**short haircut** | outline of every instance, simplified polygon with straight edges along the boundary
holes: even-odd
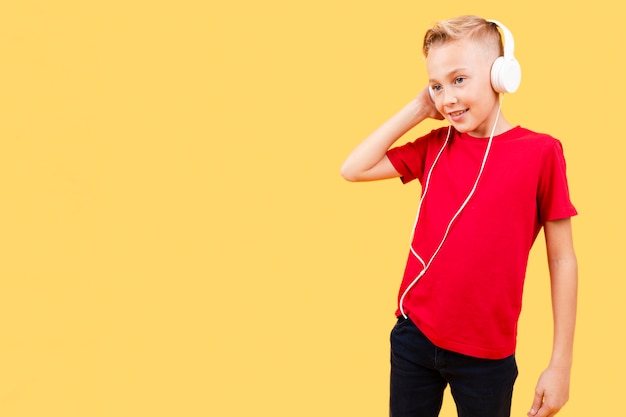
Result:
[[[497,49],[499,56],[503,56],[503,43],[497,25],[478,16],[467,15],[437,22],[434,26],[426,31],[423,44],[423,54],[427,59],[429,51],[432,47],[454,41],[467,38],[472,40],[476,40],[488,45],[492,46]]]

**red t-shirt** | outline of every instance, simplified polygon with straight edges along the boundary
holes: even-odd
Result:
[[[439,347],[480,358],[499,359],[515,353],[517,324],[521,308],[523,286],[530,249],[545,221],[571,217],[578,214],[570,200],[566,174],[566,166],[561,143],[551,136],[516,127],[494,138],[484,170],[473,196],[454,223],[443,245],[425,274],[406,295],[403,302],[404,311],[433,343]],[[451,138],[432,173],[428,192],[422,205],[412,244],[415,251],[427,263],[441,242],[448,224],[469,193],[476,180],[489,138],[475,138],[452,129]],[[447,135],[448,127],[435,130],[413,142],[391,149],[386,153],[404,183],[417,179],[424,185],[429,170]],[[410,252],[397,300],[424,267]]]

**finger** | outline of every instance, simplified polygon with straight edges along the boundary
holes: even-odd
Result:
[[[543,393],[541,392],[535,392],[535,394],[531,408],[528,414],[528,416],[533,417],[537,416],[537,414],[539,411],[543,403]]]
[[[552,406],[550,406],[547,402],[543,402],[534,417],[553,417],[557,414],[560,409],[560,408]]]
[[[542,405],[539,409],[534,416],[535,417],[549,417],[551,414],[548,409],[545,405]]]

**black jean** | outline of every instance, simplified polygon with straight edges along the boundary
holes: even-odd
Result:
[[[410,319],[400,317],[392,330],[390,339],[391,343],[390,417],[437,417],[441,409],[445,387],[449,384],[452,395],[455,401],[459,417],[509,417],[514,383],[518,374],[517,366],[514,355],[498,360],[476,358],[439,348],[429,341]]]

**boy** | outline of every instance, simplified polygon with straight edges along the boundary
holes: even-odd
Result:
[[[554,338],[550,363],[539,379],[528,416],[533,417],[554,416],[568,399],[577,295],[577,263],[574,251],[570,218],[578,213],[570,201],[561,144],[557,139],[510,124],[500,113],[500,93],[516,91],[519,80],[519,67],[508,68],[509,74],[498,74],[503,59],[512,60],[513,39],[503,24],[473,16],[463,16],[438,23],[426,32],[423,48],[429,79],[428,87],[354,149],[342,166],[341,175],[349,181],[367,181],[400,177],[403,183],[419,178],[422,185],[422,198],[419,204],[408,258],[398,297],[397,322],[391,334],[390,416],[395,417],[438,416],[441,407],[444,389],[449,384],[460,417],[501,417],[510,415],[512,392],[517,373],[514,353],[524,278],[530,249],[541,228],[545,235],[553,304]],[[390,149],[396,140],[426,118],[445,119],[451,126],[434,130],[413,142]],[[505,34],[504,48],[499,29]]]

